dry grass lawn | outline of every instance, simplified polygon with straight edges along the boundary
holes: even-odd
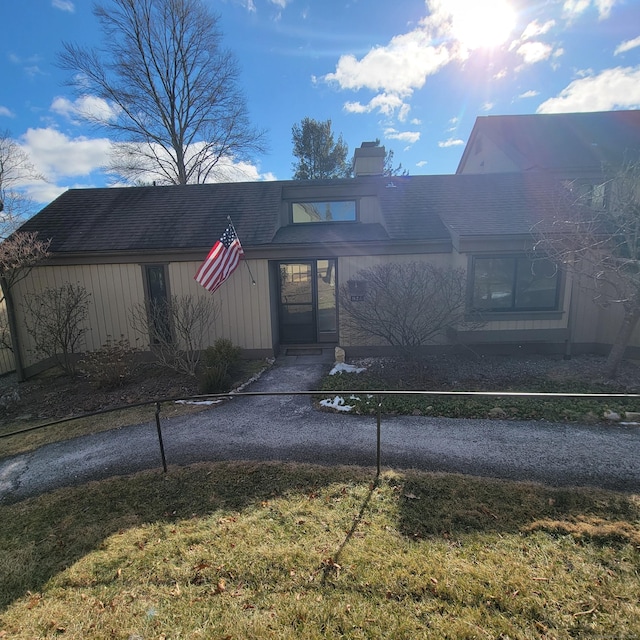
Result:
[[[388,472],[377,483],[371,470],[287,464],[221,463],[171,469],[167,477],[153,471],[63,490],[0,508],[0,638],[148,639],[207,638],[246,639],[259,638],[501,639],[640,638],[640,498],[632,495],[581,489],[554,489],[537,485],[441,474]]]

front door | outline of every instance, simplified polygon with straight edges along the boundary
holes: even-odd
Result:
[[[279,278],[279,312],[280,342],[284,344],[299,344],[325,342],[337,342],[336,291],[336,260],[306,260],[308,261],[284,262],[278,264]]]

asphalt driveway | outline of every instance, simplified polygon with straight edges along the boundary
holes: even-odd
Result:
[[[382,468],[411,468],[541,482],[553,485],[585,485],[634,492],[640,492],[640,427],[615,425],[579,425],[491,420],[464,420],[405,416],[383,417],[381,433]],[[328,464],[376,465],[376,417],[327,413],[313,409],[307,396],[269,396],[239,397],[204,412],[161,421],[167,463],[184,465],[200,461],[235,460],[276,460]],[[56,443],[0,461],[0,502],[10,502],[56,488],[162,466],[155,423],[148,423]],[[331,364],[326,357],[294,356],[279,359],[274,366],[246,391],[282,392],[314,389]]]

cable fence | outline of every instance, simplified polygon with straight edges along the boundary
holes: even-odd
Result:
[[[235,398],[293,396],[325,397],[334,393],[320,390],[304,391],[236,392],[164,398],[128,404],[62,418],[53,421],[0,434],[0,442],[7,438],[19,436],[76,421],[140,407],[155,406],[155,424],[160,454],[164,473],[168,471],[168,463],[165,451],[161,421],[162,406],[179,402],[203,402]],[[374,400],[376,427],[376,463],[377,475],[381,474],[381,438],[384,400],[389,397],[398,396],[500,398],[574,399],[611,400],[640,400],[640,394],[620,393],[572,393],[476,391],[403,390],[366,390],[358,389],[353,391],[345,390],[340,391],[340,395],[356,394],[365,395]],[[122,424],[120,428],[133,425]],[[437,418],[436,415],[427,418]]]

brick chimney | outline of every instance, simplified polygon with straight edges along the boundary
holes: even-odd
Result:
[[[354,156],[354,170],[353,172],[355,177],[366,176],[380,176],[383,174],[386,152],[384,146],[379,146],[374,142],[362,142],[361,146],[355,149]]]

